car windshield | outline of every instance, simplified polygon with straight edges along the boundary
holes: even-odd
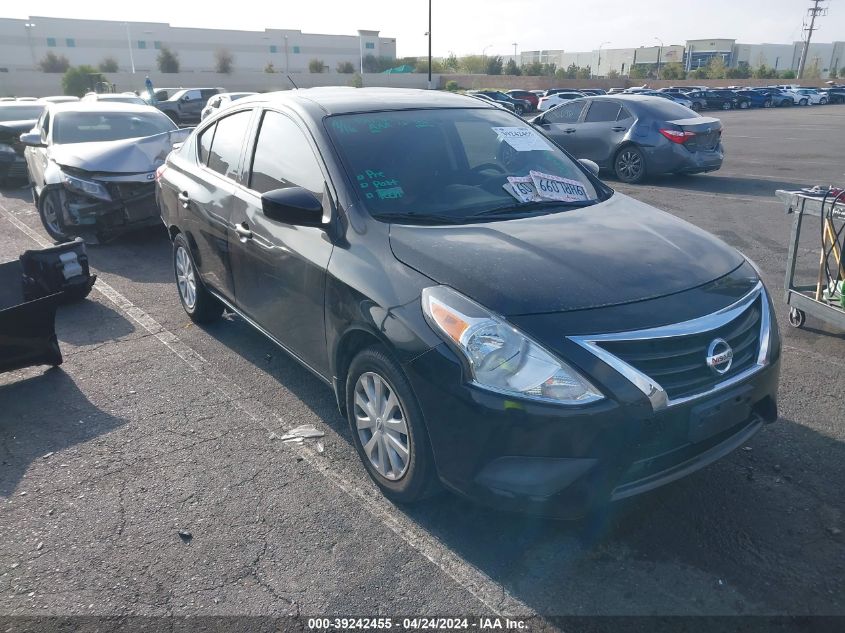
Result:
[[[45,105],[34,105],[32,106],[20,106],[4,107],[0,106],[0,122],[9,121],[21,121],[38,119],[41,115],[44,109]]]
[[[591,204],[600,198],[596,188],[580,166],[532,127],[504,112],[490,109],[411,110],[331,116],[325,123],[366,209],[376,218],[385,221],[414,221],[414,216],[434,216],[458,224],[482,212],[511,211],[523,204],[537,214]],[[536,187],[544,188],[542,197]]]
[[[150,136],[178,128],[167,116],[156,112],[60,112],[55,115],[53,127],[53,142],[59,144],[109,141]]]

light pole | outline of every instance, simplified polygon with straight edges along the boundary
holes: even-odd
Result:
[[[432,89],[432,41],[431,37],[432,21],[432,0],[429,0],[428,5],[428,22],[429,27],[427,35],[428,35],[428,90]]]
[[[132,50],[132,45],[130,31],[129,23],[125,22],[127,41],[129,53],[131,69],[132,74],[135,74],[136,70],[135,68],[134,57]]]
[[[289,75],[289,60],[288,35],[286,34],[284,35],[285,55],[285,73]],[[360,47],[360,36],[359,38],[359,49]]]
[[[605,41],[600,44],[598,48],[598,58],[596,72],[600,72],[601,71],[600,67],[601,63],[601,53],[602,47],[606,44],[610,44],[610,41]],[[591,78],[595,77],[597,74],[591,71]]]
[[[655,40],[659,42],[660,45],[658,49],[656,79],[659,80],[660,78],[660,68],[661,56],[662,48],[664,45],[661,39],[655,36]]]
[[[36,66],[35,54],[34,47],[32,42],[31,33],[31,29],[36,26],[35,24],[27,21],[24,25],[26,29],[27,34],[28,44],[30,49],[33,66],[34,70]]]
[[[513,43],[514,51],[514,65],[515,63],[518,67],[517,56],[517,43]]]

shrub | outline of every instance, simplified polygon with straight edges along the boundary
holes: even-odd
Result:
[[[661,78],[666,79],[683,79],[687,76],[683,66],[680,62],[669,62],[661,70]]]
[[[448,80],[445,87],[447,91],[454,92],[456,92],[459,88],[457,81],[453,80]]]
[[[503,61],[501,56],[493,56],[488,58],[487,57],[486,68],[486,74],[491,75],[501,75],[503,68]]]
[[[276,72],[274,65],[272,62],[268,62],[264,69],[264,72],[267,73],[271,74]]]
[[[62,85],[64,94],[80,97],[91,90],[95,84],[106,80],[93,66],[83,65],[77,67],[71,67],[66,70],[62,79]]]
[[[215,69],[217,73],[226,74],[230,74],[233,66],[234,58],[231,52],[226,49],[221,48],[216,50],[214,54],[215,58]]]
[[[117,60],[113,57],[110,56],[105,58],[99,63],[98,67],[101,72],[113,73],[118,72],[119,68]]]
[[[44,58],[40,61],[38,65],[42,72],[49,73],[65,73],[70,67],[70,62],[64,55],[58,56],[51,51],[46,54]]]
[[[505,66],[504,73],[507,75],[517,75],[515,76],[521,75],[521,71],[519,67],[516,63],[514,59],[510,59]]]
[[[796,72],[792,70],[785,70],[780,73],[780,78],[785,79],[795,79],[796,77]]]
[[[727,68],[724,59],[719,55],[713,57],[707,67],[707,76],[711,79],[725,79]]]
[[[608,79],[617,79],[620,77],[620,73],[616,69],[612,69],[606,73],[605,77]]]
[[[363,79],[360,73],[355,73],[351,79],[349,85],[356,88],[363,88]]]
[[[344,62],[339,62],[336,68],[337,72],[343,74],[352,74],[356,71],[352,63],[348,61]]]
[[[323,60],[315,58],[310,60],[308,66],[309,72],[314,73],[322,73],[324,70],[324,65]]]
[[[168,47],[162,46],[156,60],[160,72],[165,73],[178,73],[180,68],[178,57],[178,54],[172,51]]]

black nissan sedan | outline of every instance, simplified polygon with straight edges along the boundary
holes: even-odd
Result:
[[[162,218],[172,238],[176,285],[183,308],[198,323],[215,319],[228,307],[311,370],[332,389],[366,469],[385,494],[396,502],[414,502],[445,486],[471,498],[503,508],[562,517],[579,517],[598,505],[645,492],[686,475],[729,453],[776,418],[780,346],[771,303],[753,262],[708,233],[607,187],[590,170],[517,116],[473,98],[444,93],[393,89],[328,88],[249,96],[203,122],[156,173]]]

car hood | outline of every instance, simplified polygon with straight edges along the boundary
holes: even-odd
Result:
[[[426,226],[392,225],[390,232],[391,249],[399,260],[441,284],[448,285],[498,313],[507,316],[569,311],[615,305],[656,298],[690,289],[718,279],[734,270],[745,261],[741,254],[710,234],[665,212],[617,193],[608,200],[593,206],[536,217],[461,226]]]
[[[53,145],[49,150],[49,158],[61,166],[93,172],[108,173],[139,173],[152,171],[163,163],[174,144],[183,142],[192,131],[188,127],[147,137],[110,141]]]

